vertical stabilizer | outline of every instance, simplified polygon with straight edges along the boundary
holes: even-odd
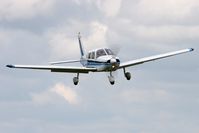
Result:
[[[85,58],[85,53],[82,45],[80,31],[78,34],[79,47],[80,47],[81,58]]]

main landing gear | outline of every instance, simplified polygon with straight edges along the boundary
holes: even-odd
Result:
[[[110,76],[108,76],[109,81],[111,85],[114,85],[115,84],[115,80],[112,74],[112,72],[110,72]]]
[[[115,84],[115,80],[112,74],[112,72],[110,72],[110,76],[108,76],[109,81],[111,85],[114,85]],[[124,75],[128,81],[129,80],[131,79],[131,73],[130,72],[126,72],[125,68],[123,68],[124,72]]]
[[[125,68],[123,68],[124,72],[124,74],[127,80],[130,80],[131,78],[131,73],[130,72],[126,72]]]
[[[79,73],[77,73],[77,76],[73,78],[74,85],[77,85],[79,82]]]
[[[115,79],[113,75],[112,74],[112,70],[110,73],[110,76],[108,76],[109,81],[111,85],[114,85],[115,83]],[[130,72],[126,72],[125,68],[123,68],[124,74],[127,80],[130,80],[131,78],[131,73]],[[78,85],[79,81],[79,73],[77,73],[77,76],[73,78],[74,85]]]

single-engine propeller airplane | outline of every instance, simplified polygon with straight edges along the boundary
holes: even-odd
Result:
[[[120,62],[120,58],[116,56],[111,49],[107,48],[101,48],[90,51],[89,51],[87,55],[86,55],[82,45],[80,33],[78,35],[79,46],[81,55],[81,58],[78,60],[71,60],[65,61],[51,62],[50,65],[6,65],[7,67],[12,68],[30,69],[49,70],[52,72],[74,73],[78,74],[77,75],[77,76],[73,78],[74,85],[77,85],[79,81],[79,74],[83,73],[96,72],[109,72],[110,74],[108,77],[109,81],[111,85],[114,85],[115,81],[114,77],[112,73],[112,72],[117,70],[119,69],[123,69],[125,78],[128,80],[132,79],[131,78],[131,74],[130,72],[126,72],[126,68],[132,66],[138,65],[147,62],[156,60],[172,56],[189,52],[193,51],[195,49],[191,48],[185,49],[167,53],[151,56],[139,59],[129,61],[125,62]],[[55,64],[73,63],[75,62],[79,62],[83,65],[81,66],[83,67],[60,66]]]

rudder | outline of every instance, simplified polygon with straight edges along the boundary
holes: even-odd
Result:
[[[85,58],[85,53],[82,45],[80,31],[78,34],[78,38],[80,50],[81,58]]]

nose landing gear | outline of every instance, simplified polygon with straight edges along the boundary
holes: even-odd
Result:
[[[79,73],[76,75],[78,76],[73,78],[74,85],[78,85],[79,81]]]
[[[115,80],[112,74],[112,72],[110,72],[110,76],[108,76],[109,81],[111,85],[114,85],[115,84]]]

